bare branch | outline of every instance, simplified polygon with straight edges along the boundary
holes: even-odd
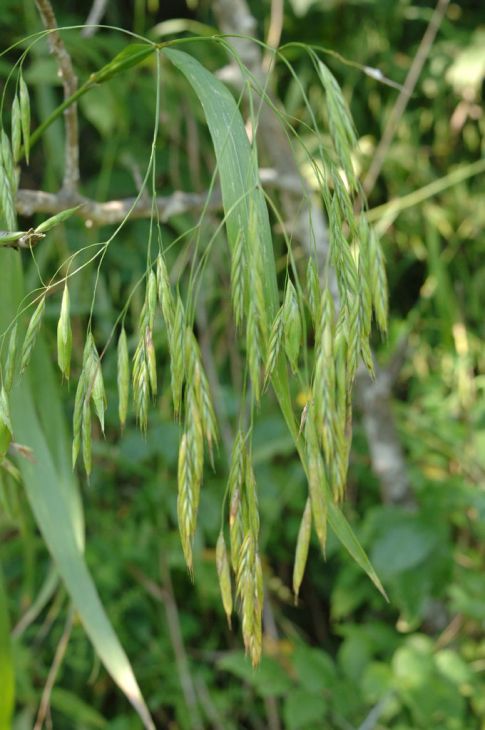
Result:
[[[19,214],[28,217],[37,213],[56,214],[69,207],[82,206],[76,214],[86,220],[88,225],[106,225],[119,223],[129,214],[131,219],[149,218],[152,214],[152,204],[150,199],[132,197],[100,203],[76,193],[68,195],[62,192],[57,194],[24,189],[18,191],[16,202],[16,209]],[[177,191],[168,196],[161,196],[157,198],[156,204],[161,220],[165,221],[178,214],[190,212],[198,212],[206,205],[208,193],[199,194]],[[211,196],[207,206],[209,210],[218,209],[221,204],[220,195],[216,190]]]
[[[358,404],[362,410],[363,424],[368,443],[372,468],[380,483],[382,501],[387,504],[394,504],[409,507],[415,507],[415,502],[412,492],[403,450],[396,428],[391,406],[393,378],[390,371],[376,367],[376,375],[375,380],[371,380],[366,368],[358,368],[356,383],[356,394]]]
[[[86,38],[92,37],[96,32],[97,28],[96,27],[104,16],[108,2],[108,0],[94,0],[93,4],[86,20],[85,25],[81,31],[81,35]]]
[[[29,217],[37,213],[43,213],[53,215],[62,211],[69,207],[81,206],[76,214],[84,219],[90,225],[106,225],[119,223],[129,214],[132,219],[149,218],[152,214],[152,203],[149,197],[143,196],[138,199],[135,197],[113,200],[101,203],[81,195],[75,191],[69,192],[62,190],[58,193],[51,193],[42,191],[22,189],[17,192],[16,209],[18,214]],[[160,219],[164,222],[176,215],[184,213],[198,212],[206,206],[208,211],[219,210],[222,204],[220,191],[216,189],[210,193],[206,191],[201,193],[177,191],[167,196],[157,196],[156,205]],[[294,193],[298,192],[301,196],[302,187],[301,178],[290,175],[279,175],[277,170],[263,167],[260,171],[260,180],[263,185]]]
[[[284,19],[284,0],[271,0],[271,7],[269,27],[266,40],[267,45],[276,49],[280,43]],[[270,69],[273,58],[273,54],[271,50],[267,50],[265,54],[262,63],[263,70],[267,73]]]
[[[59,73],[62,79],[65,100],[71,97],[77,89],[77,79],[72,64],[71,58],[57,29],[58,27],[54,12],[49,0],[34,0],[45,27],[51,31],[47,37],[51,52],[55,56],[59,69]],[[79,142],[77,108],[77,104],[70,104],[64,112],[66,134],[65,147],[65,165],[63,185],[63,190],[71,192],[77,189],[79,182]]]

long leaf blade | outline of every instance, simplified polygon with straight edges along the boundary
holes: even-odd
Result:
[[[0,730],[10,730],[15,698],[15,680],[11,644],[9,615],[7,601],[7,594],[5,588],[3,575],[0,564]]]
[[[41,346],[32,361],[30,379],[22,379],[11,391],[11,417],[16,440],[32,449],[35,462],[22,458],[19,463],[25,489],[40,531],[51,553],[85,629],[107,670],[134,707],[148,730],[155,729],[128,659],[103,607],[83,555],[82,513],[76,480],[68,466],[69,462],[59,400],[51,370],[52,366]],[[19,257],[12,251],[3,249],[0,271],[0,331],[5,331],[12,320],[23,294],[23,282]]]

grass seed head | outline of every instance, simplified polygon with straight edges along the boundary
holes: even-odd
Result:
[[[117,377],[118,397],[119,401],[118,408],[119,419],[121,428],[124,429],[128,410],[130,373],[129,368],[129,359],[127,338],[125,330],[123,326],[118,340],[117,353]]]
[[[220,590],[224,609],[227,619],[229,627],[231,626],[231,618],[233,607],[232,589],[231,582],[229,561],[223,533],[221,531],[218,538],[216,546],[216,564]]]
[[[300,524],[295,553],[295,558],[293,572],[293,589],[295,597],[295,603],[297,602],[299,591],[305,570],[308,556],[311,534],[311,524],[312,520],[311,503],[310,497],[308,496]]]
[[[17,353],[17,323],[12,328],[10,335],[7,349],[7,353],[4,371],[3,374],[3,386],[7,394],[9,392],[13,384],[15,376],[15,369]]]
[[[43,315],[45,310],[45,296],[42,296],[30,320],[26,333],[23,344],[21,356],[20,373],[22,374],[29,364],[32,352],[34,346],[41,327]]]
[[[25,157],[28,165],[29,160],[30,142],[30,99],[28,89],[21,74],[19,81],[19,87],[20,109],[22,133],[25,151]]]
[[[13,433],[10,415],[7,393],[4,386],[0,391],[0,463],[5,457],[12,439]]]
[[[70,317],[70,304],[69,291],[66,282],[62,297],[60,314],[57,326],[57,356],[59,369],[65,378],[69,380],[70,374],[72,343],[72,333]]]
[[[300,353],[302,334],[302,324],[297,295],[294,286],[290,280],[288,280],[283,307],[283,317],[284,337],[285,351],[289,362],[293,372],[297,372],[299,353]]]

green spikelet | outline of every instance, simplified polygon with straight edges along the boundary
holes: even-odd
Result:
[[[129,370],[129,358],[126,332],[123,326],[118,341],[117,354],[117,380],[119,404],[118,409],[119,419],[121,428],[124,429],[128,410],[130,373]]]
[[[170,336],[174,325],[175,309],[175,304],[173,295],[171,289],[167,268],[162,253],[157,256],[156,275],[158,297],[165,323]]]
[[[30,99],[28,89],[21,74],[19,81],[20,114],[21,120],[22,133],[24,145],[26,162],[29,163],[30,139]]]
[[[260,331],[258,327],[256,309],[251,303],[250,306],[247,320],[246,341],[247,361],[255,402],[259,403],[261,391],[261,370],[262,360]]]
[[[283,307],[283,320],[285,351],[289,362],[293,372],[296,372],[298,365],[298,360],[301,346],[302,332],[302,325],[296,292],[292,282],[288,279]]]
[[[7,354],[3,376],[3,385],[7,393],[9,392],[13,384],[15,376],[15,369],[17,353],[17,324],[15,324],[12,329],[10,335],[7,350]]]
[[[171,361],[171,385],[174,411],[176,416],[180,414],[182,402],[182,391],[185,378],[185,312],[183,304],[179,296],[177,299],[172,332],[169,342]]]
[[[320,309],[321,293],[319,280],[317,270],[314,262],[312,258],[309,258],[307,267],[306,282],[306,292],[308,304],[314,327],[317,328],[321,317]]]
[[[242,498],[245,473],[245,460],[246,456],[245,449],[244,437],[241,431],[238,431],[234,440],[231,458],[228,482],[228,490],[230,502],[229,517],[231,564],[235,575],[237,575],[239,562],[240,552],[243,536]]]
[[[59,369],[65,378],[69,380],[70,374],[72,343],[72,332],[70,318],[70,301],[68,288],[66,283],[63,293],[60,314],[57,327],[57,356]]]
[[[324,463],[319,448],[317,434],[314,423],[314,417],[310,406],[305,428],[305,435],[307,455],[309,492],[311,507],[315,529],[322,551],[325,552],[327,531],[326,477]]]
[[[7,453],[10,444],[12,440],[13,433],[11,421],[7,394],[5,389],[3,386],[0,391],[0,462],[3,460]]]
[[[388,306],[388,296],[387,279],[385,269],[383,252],[379,241],[374,231],[371,229],[369,237],[369,260],[370,284],[375,315],[379,328],[383,334],[387,334]]]
[[[310,496],[307,500],[301,521],[297,541],[293,573],[293,589],[295,597],[295,603],[297,602],[299,591],[303,577],[307,561],[311,535],[311,523],[312,519],[311,504]]]
[[[11,113],[11,134],[12,150],[14,161],[18,161],[20,155],[22,130],[21,129],[21,116],[19,99],[17,95],[13,98]]]
[[[276,316],[271,329],[269,341],[268,354],[266,362],[264,384],[264,389],[268,385],[277,363],[280,353],[283,340],[284,331],[283,314],[283,309],[281,306]]]
[[[24,340],[22,349],[20,371],[21,375],[23,373],[29,364],[33,348],[35,344],[42,322],[43,315],[45,310],[45,295],[40,300],[30,320]]]
[[[232,252],[231,263],[231,292],[235,321],[238,328],[241,324],[243,319],[245,307],[247,283],[246,258],[246,241],[244,233],[240,231]]]
[[[231,618],[233,607],[232,589],[231,582],[229,561],[223,533],[221,531],[218,538],[216,546],[216,564],[220,590],[224,609],[227,619],[229,627],[231,626]]]

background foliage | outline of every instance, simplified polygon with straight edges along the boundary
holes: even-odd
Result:
[[[196,548],[196,581],[192,585],[185,568],[176,525],[176,462],[178,431],[171,418],[168,369],[145,439],[130,421],[121,437],[116,422],[116,354],[108,351],[104,364],[108,398],[106,439],[96,438],[93,477],[82,485],[87,527],[87,559],[109,615],[130,659],[158,728],[284,728],[290,730],[370,728],[471,730],[485,727],[484,641],[485,423],[482,337],[483,333],[483,178],[477,175],[398,212],[387,207],[375,211],[388,263],[391,317],[388,341],[375,343],[381,364],[391,363],[404,337],[407,345],[394,390],[393,410],[409,469],[413,507],[390,504],[371,468],[368,445],[356,410],[346,510],[389,593],[389,605],[332,539],[324,564],[314,543],[297,608],[290,593],[293,551],[305,494],[304,476],[294,457],[291,442],[271,398],[264,401],[254,436],[254,454],[260,494],[261,547],[269,591],[265,621],[265,659],[255,672],[244,658],[238,633],[228,631],[219,598],[213,547],[217,539],[223,475],[210,472],[202,496]],[[371,209],[404,197],[482,155],[484,119],[481,103],[485,69],[483,11],[472,0],[450,6],[370,200]],[[1,487],[0,554],[14,635],[14,656],[17,685],[16,729],[31,728],[69,609],[65,591],[51,576],[50,561],[21,490],[5,478]],[[318,43],[359,64],[380,68],[387,77],[402,84],[432,10],[430,3],[343,0],[293,0],[285,5],[283,39]],[[153,80],[149,70],[136,69],[91,92],[81,101],[83,191],[99,201],[133,194],[147,159],[153,124]],[[53,728],[139,728],[139,722],[100,664],[75,616],[68,647],[50,700]],[[168,63],[162,67],[159,192],[206,190],[215,163],[199,106]],[[109,250],[100,274],[95,309],[96,336],[107,340],[128,286],[146,271],[147,222],[131,222]],[[397,91],[330,57],[328,63],[344,89],[361,140],[354,162],[360,173],[367,169]],[[220,368],[224,411],[232,417],[237,393],[238,359],[228,368],[231,343],[227,312],[211,305],[225,285],[226,265],[215,257],[208,300],[209,332]],[[156,24],[174,17],[213,23],[209,2],[162,3],[109,4],[105,22],[150,35]],[[101,238],[99,231],[72,224],[46,239],[26,273],[29,289],[38,285],[38,270],[51,272],[67,254]],[[57,190],[63,171],[62,123],[47,131],[21,181],[24,187]],[[36,123],[47,115],[60,100],[56,65],[40,43],[25,69]],[[121,35],[105,31],[86,41],[73,31],[65,39],[82,79],[111,59],[126,43]],[[32,4],[16,2],[5,0],[0,10],[1,48],[40,27]],[[72,281],[72,309],[79,318],[89,312],[94,273],[89,267]],[[305,115],[295,82],[279,67],[278,92],[284,108],[298,119]],[[323,109],[324,99],[305,55],[291,57],[314,109]],[[163,230],[172,241],[193,223],[190,215],[172,217]],[[211,46],[198,45],[195,55],[213,71],[225,62]],[[53,353],[59,301],[47,302],[48,340]],[[262,37],[268,25],[269,3],[252,2]],[[86,20],[65,4],[57,17],[62,26]],[[48,595],[26,629],[18,621],[44,594]],[[134,296],[128,317],[137,322],[143,301]],[[14,56],[0,59],[0,74],[5,81]],[[174,249],[171,266],[182,266],[184,253]],[[82,329],[74,327],[74,348],[82,348]],[[195,689],[192,708],[187,706],[186,681]],[[72,393],[65,391],[66,413],[72,408]],[[207,236],[217,224],[208,220]]]

